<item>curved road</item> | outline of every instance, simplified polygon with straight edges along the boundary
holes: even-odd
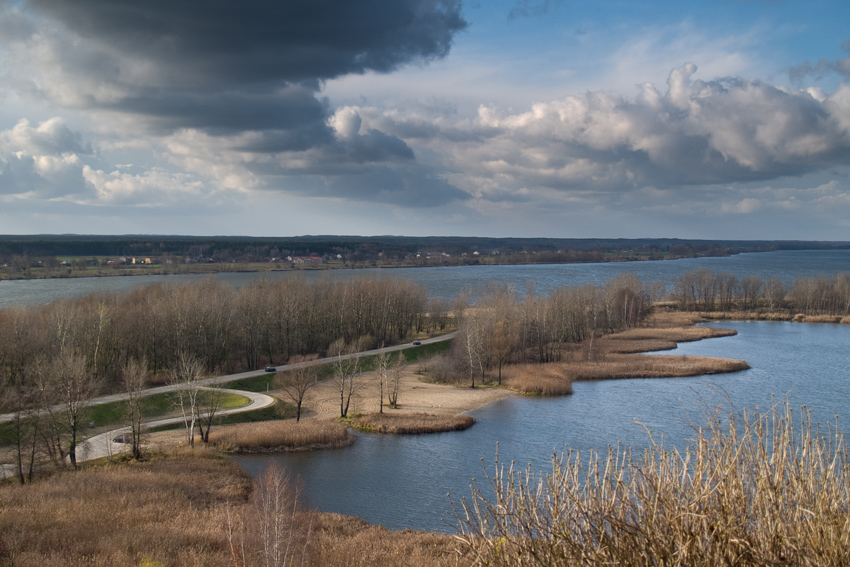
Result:
[[[129,427],[124,427],[93,436],[79,443],[77,449],[77,458],[78,462],[105,457],[129,450],[128,444],[112,441],[118,436],[129,431]],[[221,411],[218,415],[226,415],[265,408],[273,404],[275,399],[268,395],[233,389],[219,389],[222,391],[248,397],[252,401],[244,406]],[[366,351],[274,367],[276,372],[282,372],[304,367],[315,366],[352,358],[379,354],[382,349],[374,349]],[[264,370],[255,370],[241,373],[208,378],[197,382],[202,386],[207,387],[232,382],[237,380],[270,374]],[[125,401],[125,394],[116,394],[91,399],[89,406]],[[144,390],[141,395],[146,396],[174,391],[180,385],[167,385]],[[151,421],[143,424],[146,428],[181,422],[182,416]],[[16,474],[16,465],[0,464],[0,479]],[[450,340],[455,337],[456,332],[420,341],[424,345]],[[383,348],[384,352],[393,352],[413,347],[412,342]],[[0,422],[12,421],[14,414],[1,414]],[[61,411],[64,407],[60,405],[54,409]]]

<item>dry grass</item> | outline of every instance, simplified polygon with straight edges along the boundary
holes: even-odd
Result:
[[[722,565],[753,567],[768,565],[845,566],[850,562],[850,469],[842,436],[821,437],[806,415],[797,423],[787,410],[731,420],[727,428],[714,420],[696,434],[696,443],[679,453],[655,445],[638,459],[625,452],[610,451],[607,458],[592,453],[588,459],[574,452],[554,459],[551,472],[544,475],[497,466],[485,489],[474,489],[471,500],[463,503],[459,520],[466,552],[475,556],[475,566],[590,566],[603,565],[707,567]]]
[[[581,381],[638,378],[652,378],[683,377],[734,372],[750,368],[746,361],[733,359],[692,356],[654,355],[630,354],[616,355],[614,354],[601,361],[586,361],[557,365],[562,367],[565,375],[572,381]]]
[[[807,323],[824,323],[837,324],[841,322],[843,318],[842,316],[828,315],[812,315],[808,316],[803,316],[801,321]],[[795,316],[794,320],[797,321],[797,317]]]
[[[524,394],[528,394],[548,396],[568,395],[573,393],[571,380],[565,375],[561,367],[550,364],[521,364],[505,367],[503,374],[503,384],[508,388]]]
[[[345,447],[353,443],[354,439],[345,426],[337,422],[329,420],[303,420],[299,422],[291,420],[279,420],[235,425],[214,430],[210,436],[210,444],[224,451],[237,452],[272,452]]]
[[[224,567],[265,565],[277,542],[289,547],[273,565],[315,567],[350,567],[380,565],[404,565],[412,567],[465,567],[471,561],[461,559],[452,536],[412,531],[392,532],[355,518],[303,511],[297,499],[298,488],[286,479],[277,484],[262,477],[252,490],[252,482],[238,466],[222,461],[196,457],[207,452],[199,450],[183,452],[187,457],[174,456],[143,464],[115,465],[64,473],[24,486],[9,484],[0,486],[0,565],[23,567],[95,566],[100,567]]]
[[[601,337],[596,342],[595,348],[599,349],[604,353],[631,353],[648,352],[674,349],[679,342],[690,342],[719,337],[732,336],[737,334],[736,330],[707,327],[655,327],[653,328],[637,328]]]
[[[121,466],[114,465],[74,473],[66,472],[25,486],[7,485],[0,487],[0,564],[19,567],[90,566],[138,566],[147,558],[167,566],[229,566],[219,505],[228,504],[238,505],[247,499],[252,482],[236,465],[208,459],[170,458],[154,462]]]
[[[357,518],[332,514],[321,514],[315,531],[315,543],[311,565],[317,567],[365,567],[388,566],[423,567],[465,567],[471,564],[471,556],[459,553],[457,540],[451,535],[407,530],[399,532],[390,531],[381,526],[373,526]]]
[[[436,415],[421,413],[402,414],[377,413],[357,417],[351,423],[357,429],[372,433],[391,434],[424,434],[466,430],[476,422],[470,415]]]
[[[686,312],[671,310],[657,310],[647,319],[647,327],[654,327],[662,328],[671,327],[688,327],[704,320],[702,316],[698,313],[692,312]]]

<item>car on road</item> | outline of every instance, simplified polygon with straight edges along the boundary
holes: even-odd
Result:
[[[276,367],[272,366],[268,366],[265,368],[265,372],[277,372],[277,371]]]
[[[420,340],[415,340],[411,343],[415,346],[418,346],[422,344]]]

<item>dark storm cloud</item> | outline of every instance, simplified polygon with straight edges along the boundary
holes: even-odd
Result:
[[[315,98],[323,80],[366,71],[389,72],[405,64],[442,58],[448,54],[454,35],[465,27],[458,0],[292,0],[277,2],[257,0],[234,2],[139,0],[28,0],[29,27],[40,31],[13,40],[23,58],[18,64],[16,83],[44,98],[68,107],[113,111],[141,118],[144,126],[160,132],[164,129],[197,128],[214,134],[231,131],[297,129],[303,133],[308,123],[321,124],[329,115],[326,103]],[[6,9],[0,24],[7,26],[25,18],[20,11]],[[327,131],[313,127],[317,145],[327,140]]]
[[[59,20],[79,36],[132,56],[154,63],[162,69],[175,71],[168,79],[178,86],[214,86],[251,83],[305,82],[310,83],[351,73],[361,73],[368,70],[387,72],[411,61],[440,58],[448,54],[454,34],[466,27],[460,12],[460,2],[456,0],[291,0],[284,1],[246,0],[229,2],[202,0],[30,0],[28,5],[37,11]]]
[[[383,167],[364,170],[358,175],[351,175],[344,178],[315,176],[301,179],[297,185],[299,191],[312,197],[341,198],[354,201],[363,201],[394,205],[409,208],[431,208],[443,206],[452,202],[468,200],[471,196],[456,188],[426,169],[415,165],[405,167],[387,168]],[[273,184],[268,185],[273,188]]]
[[[113,103],[104,103],[101,108],[149,117],[152,129],[168,131],[176,126],[206,130],[211,133],[220,134],[249,130],[281,130],[310,131],[314,137],[313,143],[319,143],[329,138],[329,133],[324,124],[328,114],[328,105],[317,98],[312,90],[299,86],[287,86],[272,92],[261,91],[177,92],[164,94],[156,91],[147,92],[141,91],[136,95],[129,96]]]

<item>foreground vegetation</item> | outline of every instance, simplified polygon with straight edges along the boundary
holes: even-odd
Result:
[[[18,567],[253,567],[258,566],[361,567],[402,564],[414,567],[466,565],[470,562],[459,557],[451,535],[414,532],[392,532],[351,517],[313,512],[305,509],[297,486],[278,470],[271,470],[254,484],[238,466],[210,457],[198,448],[190,455],[163,456],[146,463],[109,464],[74,472],[59,473],[22,487],[0,484],[0,564]]]
[[[551,472],[542,475],[496,463],[495,471],[465,501],[457,503],[457,536],[409,531],[391,532],[354,518],[308,511],[297,484],[272,467],[253,483],[235,466],[209,457],[204,450],[157,458],[145,463],[108,464],[54,475],[21,487],[0,485],[0,562],[18,567],[79,565],[128,566],[335,566],[407,565],[413,567],[634,565],[638,566],[793,565],[842,566],[850,562],[850,471],[844,438],[833,433],[824,435],[805,413],[797,418],[782,408],[761,415],[733,414],[728,420],[712,419],[696,431],[693,445],[678,451],[654,444],[640,456],[613,450],[606,456],[570,453],[553,459]]]
[[[650,566],[783,565],[842,566],[850,563],[850,471],[844,439],[838,435],[823,436],[805,412],[797,422],[790,410],[779,409],[767,414],[734,416],[727,425],[715,420],[697,431],[694,444],[680,451],[654,445],[641,456],[633,456],[626,450],[612,450],[605,456],[570,453],[553,459],[551,472],[539,476],[531,470],[516,470],[498,462],[485,487],[478,487],[460,509],[462,550],[475,556],[475,565],[499,566],[608,565]]]

